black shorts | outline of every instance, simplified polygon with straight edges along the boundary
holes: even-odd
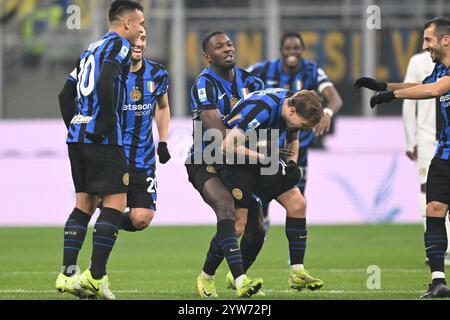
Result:
[[[221,166],[220,170],[217,170],[213,165],[199,164],[186,164],[187,171],[189,180],[197,191],[202,195],[203,186],[208,180],[215,177],[219,178],[227,189],[232,195],[235,201],[236,208],[248,208],[253,195],[252,194],[255,184],[255,179],[250,170],[249,170],[244,166]]]
[[[445,204],[450,205],[450,160],[445,160],[437,158],[433,158],[430,165],[427,178],[426,187],[426,193],[427,203],[434,201],[440,202]]]
[[[130,168],[130,183],[128,187],[127,200],[127,206],[130,208],[143,208],[150,209],[156,212],[157,188],[157,180],[155,174],[155,169],[153,166],[152,168],[146,169]]]
[[[72,176],[76,193],[85,193],[96,194],[100,196],[121,193],[126,193],[129,182],[128,166],[123,147],[119,146],[95,144],[70,143],[68,146],[68,152],[71,165]]]
[[[269,202],[275,199],[279,196],[288,191],[298,186],[287,180],[281,169],[275,174],[271,175],[259,175],[257,179],[256,184],[255,192],[261,199],[265,203]]]

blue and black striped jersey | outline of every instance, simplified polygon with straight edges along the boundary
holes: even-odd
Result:
[[[269,129],[279,129],[280,133],[287,130],[286,123],[282,117],[282,107],[285,99],[291,96],[291,92],[285,89],[275,88],[254,92],[245,99],[241,100],[231,111],[229,115],[224,119],[224,123],[227,128],[232,128],[236,127],[246,132],[250,130]]]
[[[156,103],[156,98],[165,94],[168,90],[168,73],[164,66],[150,60],[144,59],[141,69],[136,72],[130,72],[127,84],[127,92],[126,101],[123,107],[123,121],[122,123],[124,132],[123,139],[123,144],[130,168],[143,168],[147,169],[155,166],[155,148],[152,131],[152,121],[155,113]]]
[[[215,109],[219,109],[220,113],[225,116],[229,113],[231,109],[240,99],[244,98],[251,92],[264,89],[264,84],[260,79],[244,70],[236,67],[234,68],[235,76],[232,83],[226,80],[217,75],[214,71],[209,68],[205,69],[197,78],[191,90],[191,111],[193,120],[198,120],[201,112],[205,110]]]
[[[446,94],[440,97],[438,102],[440,105],[442,116],[443,124],[439,139],[438,145],[434,156],[444,160],[448,160],[450,155],[450,93],[450,89]],[[426,78],[425,78],[423,82],[424,84],[433,83],[437,81],[441,78],[445,76],[450,76],[450,67],[445,69],[445,66],[441,64],[436,64],[432,74]]]
[[[86,131],[91,132],[95,132],[96,121],[98,117],[100,109],[97,93],[97,82],[103,62],[109,62],[114,64],[119,70],[119,75],[115,83],[114,106],[114,120],[116,125],[114,126],[111,134],[102,141],[102,144],[111,145],[122,145],[122,129],[121,125],[122,109],[126,94],[126,83],[130,65],[130,59],[131,53],[129,40],[121,37],[115,32],[107,32],[101,39],[96,42],[91,44],[88,49],[83,52],[79,58],[77,66],[68,77],[68,80],[76,82],[77,86],[77,112],[72,120],[70,125],[67,139],[67,143],[93,143],[85,135]]]
[[[223,117],[227,116],[233,107],[242,99],[246,97],[252,92],[264,89],[264,84],[261,80],[242,69],[234,67],[235,75],[232,83],[222,78],[209,68],[204,69],[195,81],[191,89],[191,111],[194,124],[194,132],[196,132],[195,127],[201,121],[200,117],[200,113],[205,110],[218,109]],[[191,156],[195,149],[192,146]],[[202,149],[207,145],[203,142]]]
[[[318,66],[315,62],[306,59],[302,59],[299,69],[295,74],[291,75],[283,72],[281,59],[260,62],[247,68],[248,71],[259,77],[264,81],[266,88],[282,88],[293,91],[299,91],[303,89],[321,91],[328,86],[332,85],[324,70]],[[315,135],[312,130],[300,130],[299,139],[300,137],[300,148],[306,148],[313,142]],[[280,139],[280,145],[285,141]]]

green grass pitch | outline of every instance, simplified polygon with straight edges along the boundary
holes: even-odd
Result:
[[[429,281],[429,271],[424,262],[423,229],[422,225],[380,225],[331,226],[310,226],[305,264],[310,273],[324,280],[325,286],[319,291],[293,291],[288,289],[287,282],[289,271],[287,260],[288,254],[287,243],[283,226],[273,226],[269,231],[265,245],[258,259],[249,272],[249,276],[261,276],[264,280],[265,299],[418,299]],[[195,280],[202,267],[206,251],[215,228],[211,226],[185,226],[181,227],[152,227],[140,233],[121,232],[109,262],[108,273],[118,299],[199,299],[195,290]],[[60,267],[62,254],[62,227],[56,228],[0,228],[0,299],[74,299],[74,296],[58,294],[54,289],[54,283]],[[216,276],[216,288],[223,299],[235,299],[234,292],[225,289],[224,281],[228,266],[223,262]],[[371,264],[381,268],[381,290],[372,290],[367,287],[368,274],[367,269]],[[92,245],[92,228],[79,257],[79,263],[82,269],[88,266]]]

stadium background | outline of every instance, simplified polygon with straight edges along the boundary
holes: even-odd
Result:
[[[308,189],[309,215],[311,223],[420,222],[417,200],[418,184],[413,165],[404,155],[404,138],[401,120],[401,104],[397,103],[371,111],[367,102],[368,93],[352,88],[352,82],[361,75],[374,75],[381,80],[402,81],[410,55],[420,51],[422,26],[426,19],[441,14],[450,1],[371,1],[227,0],[206,1],[194,0],[144,0],[146,19],[150,34],[146,55],[168,66],[171,81],[170,100],[172,116],[169,145],[174,159],[167,166],[158,166],[159,191],[157,224],[214,224],[214,217],[188,182],[183,163],[191,138],[188,91],[193,80],[204,66],[200,50],[200,42],[205,33],[218,29],[224,30],[231,35],[236,47],[238,66],[246,67],[260,60],[278,58],[280,34],[285,30],[297,30],[303,35],[307,47],[304,57],[318,61],[335,84],[344,101],[344,106],[336,119],[334,133],[325,139],[325,149],[311,151]],[[73,203],[74,196],[65,144],[65,128],[59,118],[57,96],[80,51],[106,31],[109,1],[71,0],[35,0],[25,1],[1,0],[0,51],[0,140],[0,184],[3,212],[0,216],[0,225],[45,225],[62,224]],[[381,30],[367,29],[367,7],[372,4],[380,5]],[[80,29],[69,29],[67,21],[75,17],[70,5],[77,5],[80,10]],[[284,223],[284,214],[276,204],[272,219],[274,223]]]
[[[172,114],[169,146],[173,158],[166,166],[158,165],[158,212],[152,224],[159,226],[139,233],[121,233],[108,268],[114,290],[120,299],[195,299],[194,281],[201,267],[210,237],[214,232],[215,217],[188,182],[183,163],[187,149],[192,142],[187,93],[194,78],[204,66],[201,57],[200,42],[204,34],[220,28],[231,35],[236,47],[238,66],[245,67],[259,60],[277,58],[281,33],[287,29],[301,31],[307,45],[306,57],[318,61],[335,84],[345,103],[336,119],[334,133],[325,139],[325,149],[311,149],[308,188],[308,235],[307,267],[327,284],[321,291],[294,293],[287,290],[287,246],[283,226],[285,213],[276,205],[271,212],[272,226],[260,256],[249,274],[264,277],[267,299],[417,299],[429,280],[424,258],[421,216],[418,207],[418,184],[413,163],[406,158],[400,102],[371,111],[366,100],[371,93],[353,89],[352,82],[361,75],[371,75],[383,80],[401,81],[410,56],[420,50],[423,23],[427,19],[446,13],[450,0],[372,1],[346,0],[144,0],[147,24],[150,32],[147,56],[168,66],[171,80],[170,98]],[[59,116],[57,96],[80,51],[105,32],[109,0],[0,0],[0,299],[72,299],[57,294],[53,287],[62,253],[62,226],[73,206],[74,196],[65,141],[65,128]],[[381,30],[367,29],[367,9],[373,3],[381,8]],[[81,9],[81,28],[72,30],[67,28],[67,8],[74,3]],[[380,286],[369,286],[370,266],[379,267],[383,275]],[[92,239],[90,232],[78,263],[84,268],[89,262]],[[234,293],[225,290],[223,280],[217,280],[218,289],[223,298],[235,298]],[[223,263],[217,274],[217,279],[224,279],[228,267]]]

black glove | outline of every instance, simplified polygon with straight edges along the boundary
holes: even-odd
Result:
[[[300,180],[301,176],[301,171],[296,162],[292,160],[291,160],[287,163],[286,170],[286,177],[289,184],[297,185]]]
[[[370,100],[370,104],[371,108],[374,108],[377,104],[386,103],[387,103],[395,99],[395,96],[393,91],[382,91],[384,92],[380,92],[373,96],[372,96]]]
[[[92,133],[91,132],[87,132],[85,133],[86,137],[95,143],[100,143],[107,137],[111,134],[112,130],[112,125],[100,125],[97,130]]]
[[[357,89],[362,87],[370,89],[376,91],[382,91],[386,90],[387,86],[387,83],[385,82],[378,81],[375,79],[367,77],[361,77],[355,81],[354,85]]]
[[[159,157],[159,162],[163,164],[167,163],[171,158],[169,151],[167,147],[167,143],[165,142],[159,142],[158,144],[157,153]]]

